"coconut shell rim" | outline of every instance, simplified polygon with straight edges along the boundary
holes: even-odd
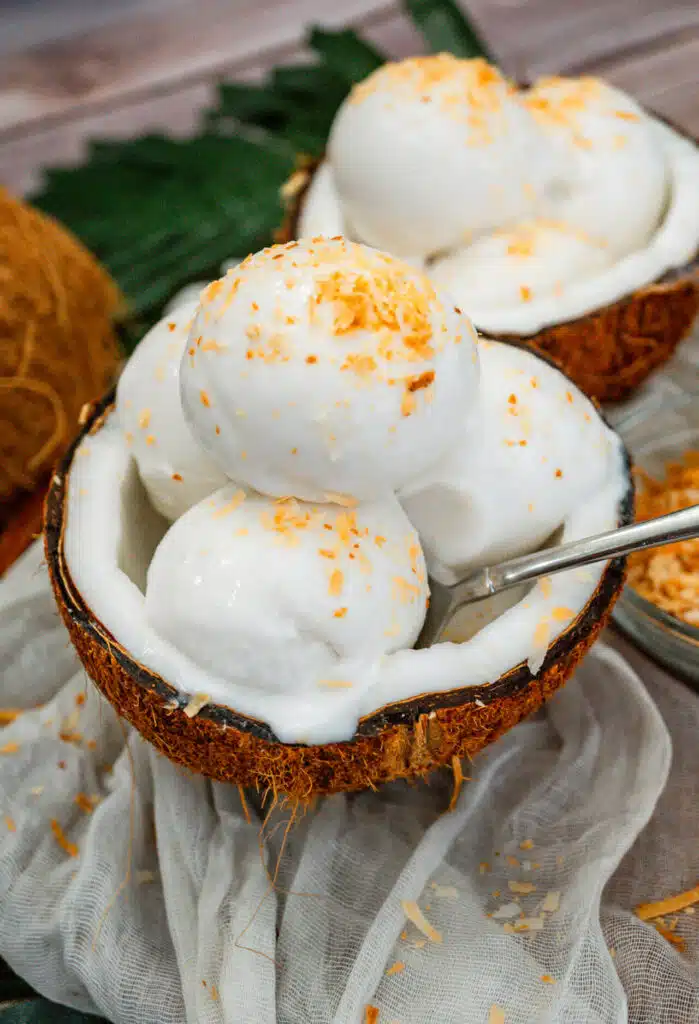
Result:
[[[362,717],[353,736],[339,745],[348,744],[362,737],[373,737],[394,726],[413,726],[425,715],[437,710],[457,708],[472,704],[487,705],[499,699],[516,697],[574,650],[598,625],[610,611],[624,584],[626,559],[621,557],[610,561],[584,607],[548,648],[543,663],[534,675],[524,660],[492,682],[444,691],[428,691],[404,700],[387,704]],[[77,448],[84,438],[97,432],[114,409],[116,389],[111,389],[99,401],[92,403],[89,412],[51,479],[44,506],[44,539],[47,564],[57,598],[63,605],[62,612],[108,655],[114,659],[132,682],[155,694],[174,708],[186,709],[189,699],[157,673],[140,664],[119,642],[92,612],[72,579],[65,555],[63,540],[66,522],[67,484]],[[283,743],[267,723],[222,704],[208,703],[198,713],[198,717],[210,720],[218,725],[249,733],[257,739],[287,747],[308,747],[302,743]],[[627,487],[618,504],[618,525],[627,525],[634,520],[634,489],[629,454],[622,441],[623,465]],[[559,369],[553,362],[537,353],[537,357]]]

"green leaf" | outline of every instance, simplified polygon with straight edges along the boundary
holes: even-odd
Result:
[[[109,1024],[103,1018],[70,1009],[43,999],[34,999],[15,1004],[0,1011],[0,1024]]]
[[[449,52],[461,57],[483,57],[490,59],[488,50],[482,38],[453,0],[405,0],[405,8],[426,39],[433,52]]]
[[[309,34],[308,43],[313,50],[321,56],[329,69],[337,74],[350,86],[362,80],[383,64],[387,58],[369,44],[364,41],[352,30],[330,31],[314,27]]]
[[[129,301],[131,318],[141,327],[156,321],[163,303],[182,285],[202,275],[218,276],[220,262],[231,255],[251,252],[267,244],[283,215],[278,188],[293,170],[295,149],[284,140],[260,135],[259,139],[204,134],[186,141],[165,139],[153,136],[128,143],[101,145],[89,164],[68,172],[64,170],[49,173],[45,190],[33,200],[39,207],[65,221],[108,268]],[[128,329],[124,334],[128,348],[133,347],[133,335]],[[114,149],[121,151],[119,161],[113,160]]]

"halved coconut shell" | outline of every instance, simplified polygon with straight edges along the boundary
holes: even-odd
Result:
[[[566,681],[600,633],[624,584],[624,559],[611,561],[585,608],[549,648],[542,667],[535,676],[523,662],[490,684],[421,696],[383,707],[362,719],[351,741],[311,746],[281,743],[265,723],[245,716],[226,706],[208,704],[193,718],[184,713],[186,699],[165,680],[136,661],[93,614],[73,582],[64,549],[68,482],[77,446],[86,434],[95,434],[113,410],[113,393],[95,407],[51,482],[45,509],[45,544],[48,567],[57,602],[81,661],[100,690],[137,730],[171,760],[219,781],[266,788],[305,801],[314,795],[369,788],[399,778],[419,777],[465,756],[471,757],[536,709]],[[629,474],[629,488],[619,508],[620,525],[633,519],[633,492]]]
[[[525,346],[550,358],[585,394],[599,402],[620,401],[627,398],[659,367],[668,361],[681,341],[688,335],[699,312],[699,255],[684,267],[666,274],[653,284],[640,288],[616,302],[576,319],[547,328],[531,335],[492,335],[498,339]],[[282,193],[286,206],[284,219],[275,236],[277,241],[286,242],[295,238],[302,204],[315,172],[322,160],[302,163],[283,188]]]

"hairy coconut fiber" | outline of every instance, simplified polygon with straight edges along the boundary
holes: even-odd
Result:
[[[23,493],[33,492],[66,449],[74,433],[83,403],[102,394],[114,379],[119,353],[110,321],[118,306],[117,291],[107,274],[84,247],[63,226],[16,199],[0,187],[0,531],[11,527],[8,503]]]
[[[667,274],[655,283],[638,289],[620,300],[577,319],[552,326],[528,336],[494,335],[498,339],[525,346],[552,359],[585,394],[599,402],[619,401],[629,397],[653,371],[668,361],[679,344],[689,333],[699,310],[699,260],[695,259],[685,267]],[[306,192],[320,160],[299,167],[282,189],[286,209],[283,221],[276,234],[277,242],[287,242],[295,237],[300,212]]]
[[[245,786],[256,786],[306,802],[315,795],[370,788],[393,779],[423,777],[440,766],[452,765],[458,778],[461,757],[470,757],[536,710],[569,678],[602,629],[624,584],[624,559],[611,561],[584,610],[550,646],[540,671],[534,676],[523,662],[489,685],[428,694],[384,707],[362,719],[351,741],[311,746],[280,743],[267,724],[247,717],[226,706],[208,705],[190,718],[186,700],[167,681],[135,661],[94,615],[73,583],[64,550],[68,480],[75,451],[83,435],[97,431],[113,411],[112,394],[99,403],[52,479],[46,503],[45,542],[48,567],[57,603],[79,656],[91,678],[124,718],[168,758],[208,777]],[[633,521],[632,484],[619,510],[619,525]]]

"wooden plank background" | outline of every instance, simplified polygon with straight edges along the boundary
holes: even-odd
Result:
[[[421,41],[396,2],[364,0],[119,0],[97,17],[95,0],[69,0],[67,21],[63,5],[43,0],[43,21],[34,9],[32,24],[20,25],[22,0],[14,0],[15,14],[5,5],[0,16],[3,55],[0,64],[0,182],[26,194],[38,184],[43,166],[74,163],[82,158],[86,140],[93,137],[127,137],[155,128],[182,135],[192,131],[216,81],[231,77],[254,80],[277,62],[304,59],[303,34],[311,23],[333,26],[352,24],[395,57],[417,52]],[[699,3],[649,0],[541,0],[469,0],[468,10],[503,67],[515,77],[528,78],[544,72],[599,73],[638,96],[642,101],[699,135]]]

